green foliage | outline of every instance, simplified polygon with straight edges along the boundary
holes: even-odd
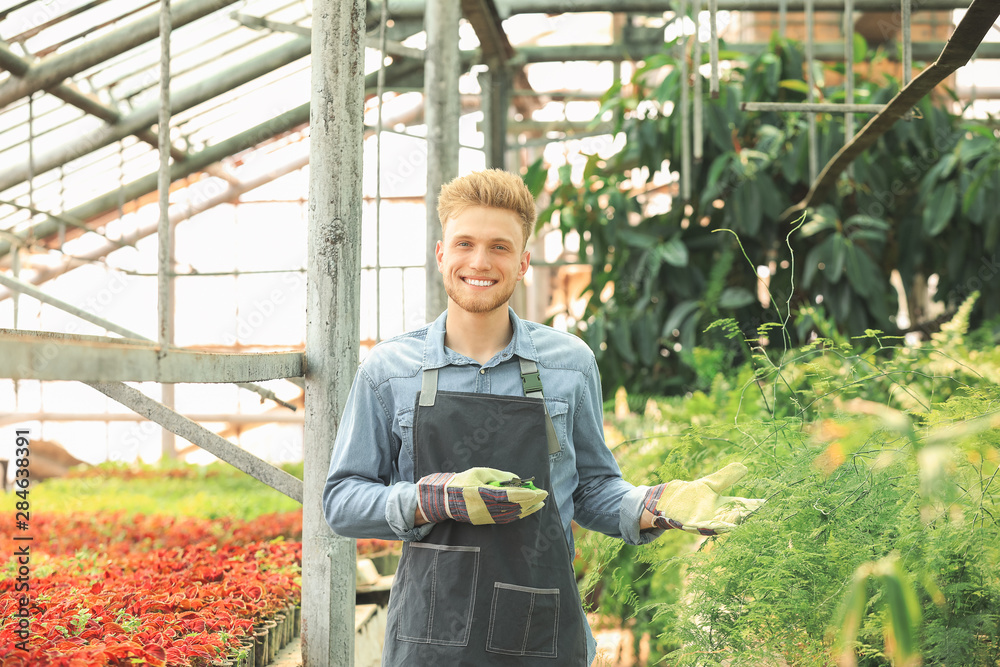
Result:
[[[622,151],[607,159],[589,155],[581,182],[573,182],[569,165],[559,168],[559,182],[539,220],[581,237],[581,257],[592,265],[591,295],[579,330],[598,358],[607,393],[620,386],[642,394],[676,394],[692,386],[706,390],[707,365],[735,364],[748,358],[741,341],[763,323],[792,318],[797,326],[787,329],[787,345],[800,345],[815,335],[840,341],[875,329],[896,335],[897,292],[888,281],[893,268],[898,270],[912,307],[917,299],[910,290],[923,277],[939,275],[936,297],[953,309],[973,291],[982,290],[976,320],[1000,316],[1000,263],[1000,142],[995,129],[952,115],[926,97],[914,109],[914,120],[897,123],[840,178],[835,195],[810,212],[803,226],[778,223],[778,216],[808,191],[808,126],[804,114],[742,111],[743,101],[804,101],[807,92],[801,46],[776,37],[768,50],[746,63],[733,53],[717,99],[703,99],[704,155],[689,172],[694,197],[685,203],[674,195],[669,212],[649,212],[647,195],[631,196],[635,183],[666,175],[676,180],[681,151],[680,79],[674,55],[655,55],[639,67],[629,87],[615,84],[601,104],[627,139]],[[824,165],[844,143],[843,115],[818,114],[818,164]],[[895,93],[899,82],[858,79],[855,86],[858,100],[885,104]],[[741,265],[740,256],[771,270],[771,294],[765,306],[757,297],[761,281]],[[720,331],[705,328],[719,317],[735,317],[744,329],[728,346]],[[817,100],[842,101],[843,86],[824,86],[818,73]],[[546,170],[541,160],[530,166],[525,180],[537,189]],[[726,351],[712,362],[691,352],[696,347]],[[711,234],[722,228],[739,235],[741,247],[731,234]]]
[[[807,667],[854,663],[863,667],[914,665],[993,667],[1000,658],[1000,356],[990,331],[968,331],[974,295],[926,346],[902,347],[897,339],[873,329],[851,340],[819,339],[785,353],[747,340],[751,358],[730,374],[717,373],[707,389],[682,398],[647,399],[643,412],[610,419],[611,445],[628,478],[652,484],[673,478],[692,479],[740,459],[751,473],[731,494],[768,500],[733,533],[710,539],[669,532],[647,546],[611,548],[600,538],[588,538],[585,590],[601,612],[631,621],[637,634],[649,632],[654,656],[671,665],[791,665]],[[721,335],[737,336],[740,329],[733,320],[720,320],[711,327]],[[775,339],[784,334],[780,326],[765,326],[763,333]],[[969,342],[989,340],[981,349]]]
[[[31,489],[36,502],[46,513],[74,513],[124,509],[131,513],[158,514],[173,516],[194,516],[206,518],[231,517],[241,519],[252,519],[265,514],[300,509],[300,504],[229,465],[219,463],[208,466],[180,466],[172,468],[178,474],[166,477],[151,466],[126,466],[114,464],[103,464],[91,470],[85,476],[51,479]],[[301,464],[282,466],[291,474],[301,477]]]

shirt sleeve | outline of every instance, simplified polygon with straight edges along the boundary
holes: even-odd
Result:
[[[623,480],[619,466],[605,443],[603,427],[603,407],[599,373],[595,359],[592,359],[591,367],[585,377],[583,392],[573,415],[573,440],[576,451],[579,482],[574,494],[575,520],[583,527],[622,539],[628,544],[647,544],[665,531],[660,529],[640,531],[639,526],[646,487],[636,487]]]
[[[333,532],[345,537],[411,541],[422,539],[433,527],[433,523],[414,528],[414,514],[417,503],[416,484],[398,481],[394,463],[394,452],[398,452],[400,444],[392,431],[392,418],[370,377],[362,367],[357,373],[346,403],[343,416],[338,428],[322,500],[325,517]]]

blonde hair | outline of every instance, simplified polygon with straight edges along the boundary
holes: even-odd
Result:
[[[536,212],[534,198],[520,176],[498,169],[488,169],[457,178],[442,186],[438,200],[438,213],[443,233],[447,220],[461,213],[468,208],[478,206],[495,208],[510,211],[516,214],[521,222],[525,247],[528,239],[534,228],[536,217]]]

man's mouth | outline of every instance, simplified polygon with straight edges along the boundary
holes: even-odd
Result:
[[[491,286],[498,281],[492,280],[488,280],[468,278],[463,278],[462,280],[467,283],[474,286],[485,287]]]

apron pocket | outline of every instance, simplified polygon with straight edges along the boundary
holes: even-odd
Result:
[[[479,564],[480,547],[435,545],[410,542],[407,546],[406,566],[396,577],[402,577],[399,616],[396,638],[401,641],[452,646],[468,646]]]
[[[559,588],[540,589],[495,582],[486,651],[509,655],[557,658],[557,640],[559,617],[560,597]]]

